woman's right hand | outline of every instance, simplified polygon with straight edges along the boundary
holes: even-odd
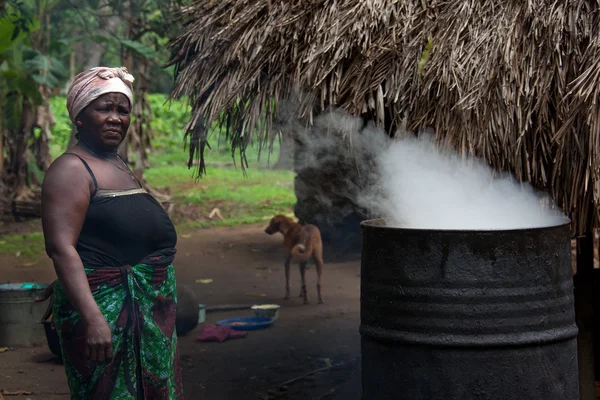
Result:
[[[105,318],[101,315],[89,321],[86,325],[86,356],[89,360],[103,362],[112,359],[113,355],[112,332]]]

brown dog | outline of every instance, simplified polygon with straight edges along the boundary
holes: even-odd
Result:
[[[291,258],[298,260],[300,264],[300,268],[302,287],[300,296],[303,297],[304,304],[309,304],[307,294],[305,280],[305,274],[307,263],[311,257],[314,261],[317,273],[317,284],[318,302],[323,303],[321,292],[321,281],[323,266],[323,249],[320,231],[317,226],[309,224],[302,226],[290,218],[283,215],[275,215],[271,220],[265,232],[270,235],[280,232],[284,235],[285,266],[286,288],[285,299],[290,299],[290,286],[289,279]]]

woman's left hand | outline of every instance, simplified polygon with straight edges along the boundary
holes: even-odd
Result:
[[[101,314],[99,317],[95,318],[86,324],[86,356],[89,360],[103,362],[112,359],[113,355],[112,332],[105,318]]]

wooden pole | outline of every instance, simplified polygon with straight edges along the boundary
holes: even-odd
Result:
[[[583,237],[577,239],[577,272],[574,278],[575,294],[575,307],[577,324],[579,329],[578,342],[578,360],[579,374],[580,400],[596,400],[594,345],[594,317],[593,284],[594,250],[593,229],[588,229]]]

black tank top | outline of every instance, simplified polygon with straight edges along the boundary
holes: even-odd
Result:
[[[136,265],[147,256],[161,250],[175,248],[177,240],[176,231],[168,215],[160,204],[142,188],[127,190],[100,189],[92,170],[84,159],[73,153],[65,153],[77,156],[82,162],[92,177],[94,187],[83,226],[80,233],[76,248],[85,267],[93,268],[104,267],[120,267],[126,265]]]

